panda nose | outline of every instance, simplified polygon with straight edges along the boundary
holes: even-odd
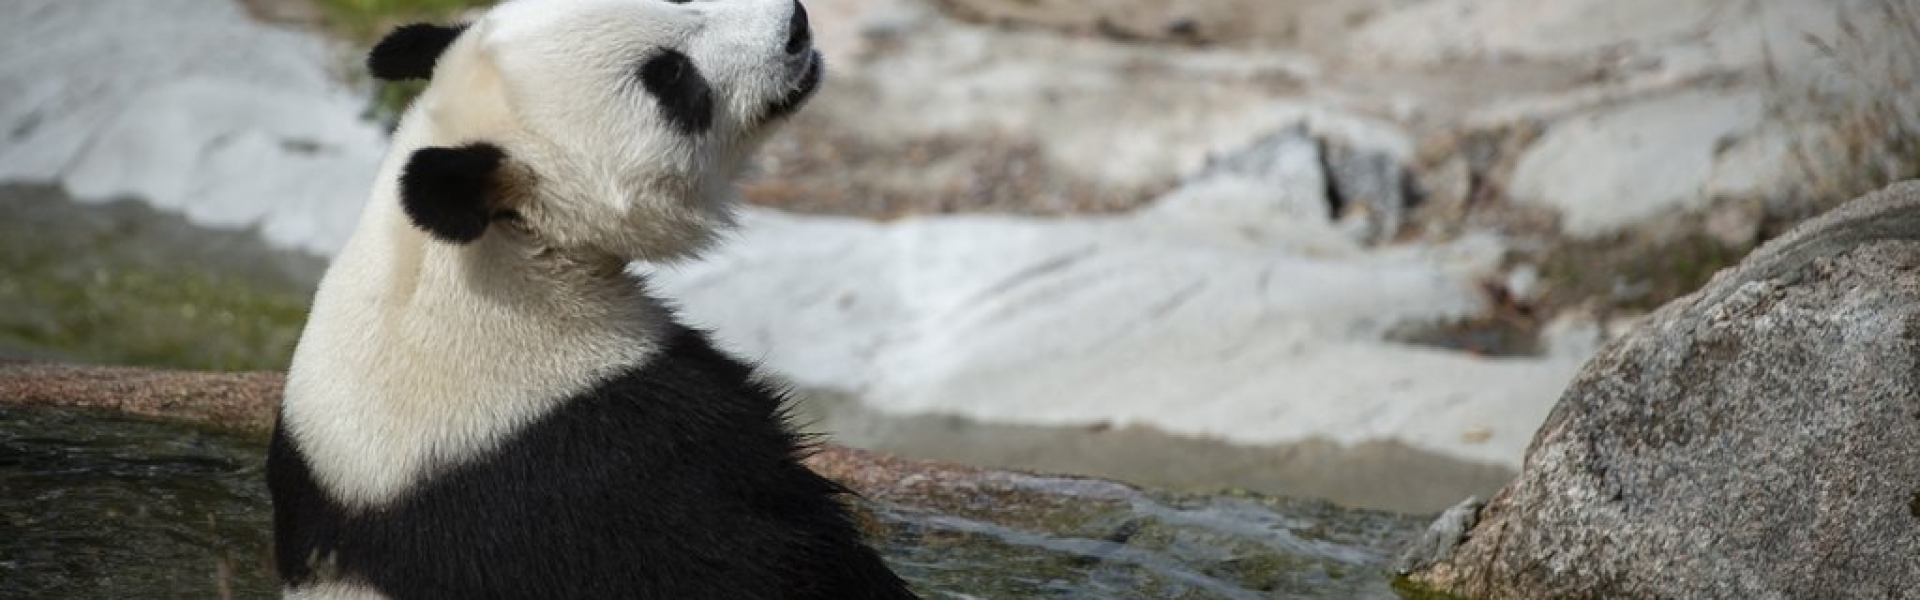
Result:
[[[811,34],[806,10],[799,1],[795,0],[789,26],[789,36],[784,50],[789,54],[797,54],[808,49],[811,41]]]

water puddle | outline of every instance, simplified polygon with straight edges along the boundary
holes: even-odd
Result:
[[[926,498],[875,498],[869,503],[882,551],[928,599],[1017,599],[1228,600],[1264,598],[1396,599],[1383,567],[1392,549],[1422,524],[1418,518],[1340,508],[1328,503],[1237,494],[1198,496],[1150,493],[1106,482],[998,474],[989,482],[960,482]],[[86,411],[0,407],[0,598],[266,598],[276,593],[269,558],[269,503],[262,479],[264,438]]]

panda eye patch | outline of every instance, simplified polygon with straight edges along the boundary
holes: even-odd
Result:
[[[639,77],[646,91],[657,100],[666,120],[683,135],[696,135],[706,132],[712,125],[715,102],[713,92],[707,81],[689,58],[676,50],[666,49],[646,60],[639,70]]]

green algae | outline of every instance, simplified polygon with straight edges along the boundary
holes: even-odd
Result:
[[[303,324],[313,281],[323,267],[319,259],[271,249],[252,232],[215,232],[193,226],[177,215],[161,213],[131,200],[99,204],[73,203],[51,186],[0,185],[0,356],[38,359],[220,370],[284,369]]]

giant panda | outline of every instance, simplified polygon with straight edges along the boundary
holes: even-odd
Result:
[[[629,262],[685,260],[709,244],[729,223],[731,180],[767,131],[809,99],[823,77],[804,9],[794,0],[509,0],[461,28],[421,24],[400,28],[376,45],[367,62],[377,78],[429,80],[398,126],[357,229],[324,276],[293,360],[268,459],[277,566],[288,598],[381,598],[906,599],[914,595],[864,542],[844,502],[848,491],[801,465],[807,442],[785,422],[782,397],[648,293]]]

